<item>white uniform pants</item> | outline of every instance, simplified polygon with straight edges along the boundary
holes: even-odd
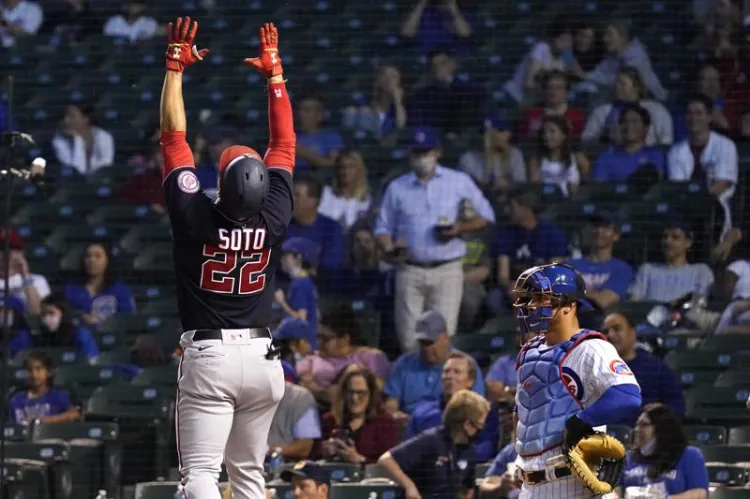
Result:
[[[218,480],[223,459],[226,465],[234,499],[265,499],[264,463],[269,428],[285,388],[283,369],[278,359],[270,360],[266,357],[271,340],[264,338],[249,339],[248,330],[235,330],[223,330],[223,340],[204,340],[193,342],[193,331],[183,333],[180,344],[184,350],[178,373],[178,386],[176,406],[176,428],[179,465],[187,499],[220,499]]]

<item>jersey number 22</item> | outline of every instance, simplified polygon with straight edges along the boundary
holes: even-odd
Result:
[[[202,253],[207,259],[202,265],[200,287],[205,290],[217,293],[246,295],[260,292],[265,288],[266,280],[265,270],[268,265],[270,257],[270,249],[268,248],[258,251],[239,251],[223,250],[213,246],[205,245]]]

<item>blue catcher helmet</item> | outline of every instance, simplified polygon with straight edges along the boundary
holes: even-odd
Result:
[[[518,277],[514,287],[516,316],[522,333],[546,333],[554,316],[554,309],[574,303],[578,303],[579,309],[588,310],[593,307],[585,297],[586,292],[584,280],[580,274],[570,265],[559,263],[530,267]]]

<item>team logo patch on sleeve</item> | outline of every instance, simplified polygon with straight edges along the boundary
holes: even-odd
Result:
[[[620,375],[626,375],[633,376],[633,373],[624,361],[618,359],[614,359],[616,360],[611,361],[609,365],[610,370],[614,373]]]
[[[561,378],[566,387],[573,397],[580,401],[584,398],[584,391],[583,384],[579,376],[569,367],[563,367]]]
[[[200,184],[198,179],[194,172],[190,170],[186,170],[179,173],[177,179],[177,184],[179,189],[184,192],[190,194],[198,192],[200,188]]]

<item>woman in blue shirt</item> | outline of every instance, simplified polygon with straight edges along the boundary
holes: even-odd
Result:
[[[82,256],[81,275],[79,282],[66,285],[63,292],[73,309],[81,313],[88,324],[97,325],[114,315],[120,313],[134,313],[135,305],[131,290],[128,285],[116,278],[113,262],[113,256],[109,246],[101,242],[88,244]]]
[[[657,499],[707,499],[709,482],[703,455],[697,447],[689,446],[678,417],[668,406],[658,403],[645,406],[635,425],[634,448],[627,454],[625,468],[621,481],[619,496],[625,499],[638,499],[642,498]]]

